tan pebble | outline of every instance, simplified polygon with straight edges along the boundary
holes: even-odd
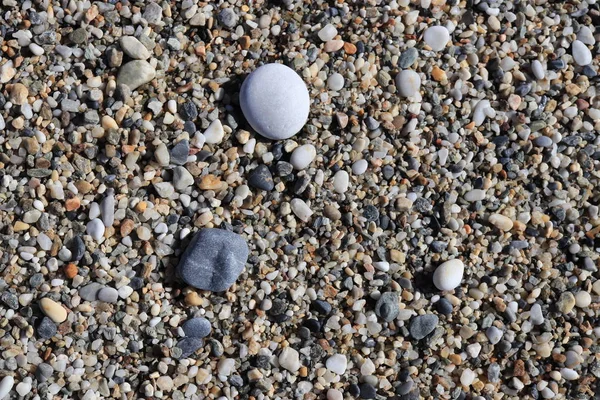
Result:
[[[199,296],[197,292],[191,291],[193,292],[189,292],[185,297],[185,303],[191,306],[198,306],[202,305],[202,300],[200,296]]]
[[[41,299],[40,303],[40,307],[43,312],[46,315],[56,323],[60,323],[64,322],[67,318],[67,310],[60,304],[51,299],[46,297],[46,298]]]
[[[67,199],[65,202],[65,209],[68,211],[72,211],[78,209],[80,206],[80,199],[77,197],[72,197],[74,198]]]
[[[340,50],[344,45],[344,41],[342,40],[330,40],[325,43],[324,48],[325,52],[334,52]]]
[[[201,181],[199,185],[200,189],[205,190],[216,190],[221,188],[223,183],[220,178],[220,177],[213,175],[209,174],[202,177]]]
[[[128,236],[133,230],[135,225],[134,221],[130,219],[124,219],[120,226],[120,232],[122,237]]]
[[[102,117],[101,125],[102,124],[103,129],[118,129],[118,125],[115,120],[111,117],[107,115],[106,115]]]
[[[21,221],[18,221],[14,224],[13,229],[15,232],[19,232],[24,231],[29,229],[30,225]]]
[[[10,92],[10,101],[16,105],[22,105],[27,102],[28,90],[26,86],[20,83],[15,83],[17,84],[12,85]]]

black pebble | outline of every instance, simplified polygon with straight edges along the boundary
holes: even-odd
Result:
[[[316,300],[311,303],[313,310],[321,314],[328,314],[332,311],[332,307],[328,302],[321,300]]]
[[[182,104],[179,108],[179,114],[184,121],[188,121],[195,120],[198,116],[198,111],[196,105],[191,101],[186,101],[186,102]]]
[[[365,399],[374,399],[376,396],[376,391],[375,387],[368,383],[363,383],[359,385],[360,391],[360,398]]]
[[[379,216],[379,212],[377,208],[375,206],[371,205],[367,205],[363,210],[363,215],[368,222],[378,220]]]
[[[438,312],[444,315],[448,315],[452,313],[453,309],[453,307],[451,303],[446,299],[445,298],[441,298],[436,304],[436,309],[437,307]]]
[[[266,165],[260,165],[250,172],[248,178],[248,182],[250,186],[260,190],[271,191],[274,187],[274,183],[272,175],[269,169]]]
[[[304,322],[304,327],[306,327],[309,331],[314,332],[319,332],[321,329],[321,323],[316,319],[309,319]]]

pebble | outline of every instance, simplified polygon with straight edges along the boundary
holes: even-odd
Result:
[[[140,60],[146,60],[151,57],[151,54],[145,46],[136,38],[132,36],[122,36],[119,41],[120,45],[124,52],[126,54],[133,59]]]
[[[170,154],[170,163],[176,165],[183,165],[187,162],[189,151],[189,140],[181,140],[171,149]]]
[[[366,172],[368,167],[368,163],[366,160],[362,159],[353,163],[352,167],[352,171],[354,175],[362,175]]]
[[[333,183],[334,191],[340,194],[341,194],[345,193],[348,189],[349,183],[349,175],[346,171],[342,170],[341,170],[337,172],[336,173],[333,178]]]
[[[126,85],[129,89],[134,90],[143,85],[153,80],[156,76],[156,71],[154,67],[146,61],[142,60],[133,60],[124,65],[120,68],[117,80],[117,85]]]
[[[503,332],[495,326],[488,327],[485,333],[487,337],[491,344],[496,344],[501,340],[503,336]]]
[[[418,57],[418,51],[415,47],[410,47],[401,53],[401,54],[398,61],[398,65],[402,70],[406,69],[410,67],[414,64]]]
[[[184,167],[179,166],[173,169],[173,187],[178,191],[183,191],[194,183],[194,178],[188,170]]]
[[[36,331],[38,336],[43,339],[49,339],[55,336],[57,332],[57,327],[55,323],[48,317],[44,317],[38,326]]]
[[[341,90],[344,86],[344,79],[342,75],[338,73],[332,73],[327,80],[327,85],[330,90],[337,91]]]
[[[346,371],[347,367],[347,359],[345,355],[341,354],[335,354],[328,358],[326,362],[326,368],[330,371],[335,373],[339,375],[343,375]]]
[[[563,292],[559,297],[556,306],[559,311],[563,314],[569,314],[576,305],[576,300],[574,295],[570,292]]]
[[[447,28],[443,26],[433,26],[426,29],[423,35],[423,39],[428,46],[434,51],[440,51],[444,49],[450,40],[450,36],[449,32]]]
[[[301,220],[305,222],[308,222],[313,214],[313,212],[307,204],[301,199],[296,198],[291,200],[290,204],[292,212]]]
[[[488,222],[500,230],[506,232],[510,231],[513,227],[513,221],[509,218],[503,215],[499,214],[493,214],[489,216]]]
[[[439,322],[438,317],[434,314],[426,314],[413,317],[410,322],[409,331],[412,337],[417,340],[420,340],[424,338],[434,331],[437,326]]]
[[[67,311],[62,305],[47,297],[40,299],[40,308],[44,313],[47,316],[56,323],[60,323],[64,322],[67,318]]]
[[[393,321],[398,315],[400,310],[399,307],[399,298],[397,294],[393,292],[386,292],[381,294],[380,298],[377,301],[375,308],[375,313],[381,318],[387,322]]]
[[[486,193],[484,190],[480,189],[474,189],[465,193],[464,198],[465,200],[469,202],[473,202],[480,201],[485,199]]]
[[[87,285],[79,289],[79,296],[83,299],[87,301],[94,301],[98,298],[98,293],[105,287],[101,284],[96,282],[92,282]]]
[[[584,309],[590,306],[592,302],[592,299],[590,293],[586,291],[581,291],[575,294],[575,303],[577,307]]]
[[[223,140],[225,133],[223,126],[220,120],[217,119],[212,122],[211,123],[204,133],[204,138],[206,143],[211,144],[218,144]]]
[[[7,397],[10,393],[14,384],[14,379],[12,376],[8,375],[1,379],[0,381],[0,399],[3,399]]]
[[[101,219],[95,218],[88,222],[86,229],[87,234],[91,236],[94,240],[99,241],[103,238],[105,231],[105,226]]]
[[[295,372],[299,370],[302,365],[300,362],[299,353],[294,349],[290,347],[285,347],[279,355],[278,360],[280,366],[286,370],[291,372]]]
[[[305,83],[295,71],[281,64],[274,63],[261,66],[246,77],[240,91],[240,105],[246,119],[255,131],[268,139],[279,140],[290,138],[299,132],[307,121],[310,107],[310,97]]]
[[[180,359],[188,358],[192,355],[197,351],[203,347],[204,343],[202,338],[192,337],[187,337],[177,342],[176,348],[177,350],[177,355],[174,355],[175,358]]]
[[[542,64],[539,60],[534,60],[531,65],[532,71],[536,79],[540,80],[545,78],[545,72],[544,68]]]
[[[573,59],[577,65],[581,66],[585,66],[592,63],[593,58],[590,50],[584,43],[579,40],[575,40],[572,44],[572,53]]]
[[[192,337],[203,338],[207,336],[211,333],[211,323],[205,318],[200,317],[187,320],[182,326],[184,332],[186,337]]]
[[[179,276],[187,284],[202,290],[207,290],[215,292],[223,292],[233,285],[243,270],[248,258],[249,250],[245,240],[239,235],[222,229],[206,228],[199,231],[192,240],[181,257],[177,268]]]
[[[461,284],[464,272],[464,265],[462,261],[458,259],[453,259],[440,264],[435,271],[433,277],[433,284],[440,290],[446,291],[453,290]]]
[[[318,33],[319,38],[324,42],[330,41],[331,40],[335,38],[335,37],[338,33],[337,29],[331,24],[326,24]]]
[[[316,157],[316,148],[311,144],[305,144],[294,149],[290,158],[290,162],[295,169],[299,170],[303,170],[307,168],[312,162]]]
[[[275,185],[273,179],[272,175],[269,169],[266,165],[262,164],[251,171],[248,177],[248,183],[250,186],[260,190],[270,191],[273,190]]]
[[[118,296],[118,292],[115,288],[109,287],[103,287],[97,294],[97,299],[104,302],[109,303],[117,303],[119,295]]]
[[[530,320],[533,325],[542,325],[545,319],[540,305],[539,304],[535,304],[531,307],[530,312]]]
[[[399,94],[404,97],[413,97],[419,92],[421,84],[421,79],[418,73],[414,71],[410,70],[401,70],[396,76],[396,84]]]

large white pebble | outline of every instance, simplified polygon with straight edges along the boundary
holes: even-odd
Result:
[[[513,221],[508,217],[501,214],[493,214],[489,216],[488,222],[504,232],[510,231],[512,229],[513,225]]]
[[[223,139],[224,135],[224,129],[219,119],[217,119],[211,123],[204,133],[205,142],[211,144],[216,144],[220,143]]]
[[[464,265],[462,261],[458,259],[454,259],[445,262],[438,266],[433,275],[433,284],[440,290],[446,291],[447,290],[452,290],[460,285],[463,277],[464,269]]]
[[[305,222],[308,222],[313,213],[310,207],[301,199],[296,198],[291,200],[290,205],[293,213],[301,220]]]
[[[540,80],[544,78],[545,77],[545,73],[544,68],[542,64],[539,60],[534,60],[533,62],[532,60],[531,68],[532,72],[536,78],[536,79]]]
[[[263,136],[270,139],[279,140],[290,138],[300,131],[308,119],[310,104],[309,92],[304,81],[295,71],[281,64],[273,63],[262,66],[254,71],[245,79],[240,92],[240,105],[246,119],[253,129]]]
[[[334,175],[333,180],[333,184],[335,192],[342,194],[346,192],[348,190],[349,182],[349,175],[346,171],[342,170],[340,170]]]
[[[327,359],[326,364],[326,368],[331,371],[339,375],[341,375],[345,373],[347,366],[347,359],[345,355],[339,354],[335,354]]]
[[[439,51],[444,49],[450,39],[450,35],[448,29],[443,26],[433,26],[428,28],[424,33],[423,38],[426,44],[434,51]]]
[[[308,167],[313,160],[315,159],[316,155],[316,148],[311,144],[308,144],[297,147],[293,152],[290,158],[290,162],[295,169],[302,170]]]
[[[10,392],[14,384],[14,378],[11,376],[5,376],[0,382],[0,399],[4,399]]]
[[[105,227],[103,223],[100,219],[96,218],[94,219],[93,219],[89,222],[88,223],[86,227],[87,234],[91,236],[94,240],[99,241],[104,235],[105,231]]]
[[[586,66],[592,62],[592,54],[589,48],[582,42],[576,39],[572,44],[572,55],[574,60],[577,65],[582,66]]]
[[[411,97],[415,95],[420,89],[421,83],[421,79],[419,75],[415,71],[409,70],[401,70],[396,76],[396,85],[398,92],[398,94],[404,97]]]

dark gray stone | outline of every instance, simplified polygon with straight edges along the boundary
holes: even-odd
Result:
[[[178,267],[178,274],[185,283],[196,288],[216,292],[224,291],[231,287],[241,273],[248,258],[249,250],[245,240],[239,235],[232,232],[220,229],[203,229],[196,234],[181,257]]]
[[[375,308],[375,312],[377,316],[388,322],[392,321],[398,316],[399,310],[399,304],[398,306],[399,299],[397,293],[393,292],[386,292],[381,295],[376,304]]]
[[[416,60],[418,56],[418,51],[416,48],[412,47],[402,52],[398,60],[398,64],[400,68],[404,69],[408,68],[413,65]]]
[[[79,294],[81,298],[87,301],[93,301],[97,300],[98,293],[105,287],[101,284],[96,282],[93,282],[79,289]]]
[[[266,165],[260,165],[250,172],[248,178],[248,182],[250,186],[261,190],[270,191],[274,189],[274,183],[272,175],[269,169]]]
[[[171,164],[180,165],[184,165],[187,161],[189,153],[189,144],[188,140],[181,140],[171,149],[170,156],[170,160]]]
[[[210,334],[211,330],[211,323],[205,318],[199,317],[197,318],[193,318],[185,322],[182,326],[184,332],[186,337],[204,338]]]
[[[409,328],[410,333],[413,338],[419,340],[424,338],[428,335],[435,330],[436,326],[438,325],[439,319],[436,315],[432,314],[427,314],[425,315],[417,316],[412,319]]]
[[[191,121],[195,120],[198,116],[198,111],[196,106],[193,102],[189,100],[182,104],[181,104],[178,111],[181,118],[185,121]]]
[[[189,338],[185,338],[179,341],[173,351],[173,355],[176,359],[180,359],[187,358],[193,354],[199,349],[203,346],[203,338],[190,337]]]
[[[37,333],[40,338],[45,339],[49,339],[56,335],[57,331],[57,327],[55,323],[48,317],[44,317],[41,321],[37,328]]]
[[[40,363],[37,367],[36,371],[35,372],[35,376],[39,383],[40,382],[44,382],[48,380],[52,375],[54,371],[53,367],[50,365],[46,363]]]

